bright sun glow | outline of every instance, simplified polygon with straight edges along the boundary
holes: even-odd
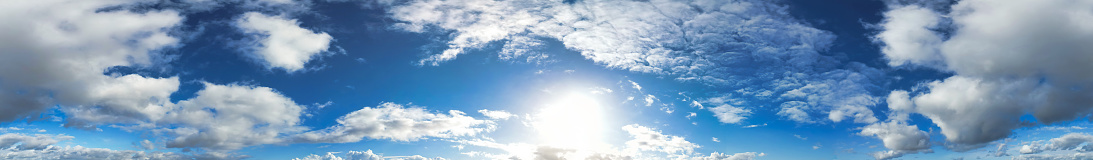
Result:
[[[544,107],[536,117],[534,126],[538,131],[540,141],[544,144],[557,147],[581,150],[593,150],[603,147],[604,119],[603,106],[591,95],[580,92],[575,92],[564,96]]]

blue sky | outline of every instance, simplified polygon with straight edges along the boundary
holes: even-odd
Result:
[[[0,1],[0,51],[0,159],[690,159],[694,160],[749,159],[1093,159],[1093,124],[1089,123],[1093,107],[1093,55],[1092,1],[980,0],[829,0],[646,0],[542,0],[520,1],[468,0],[193,0],[162,1],[98,0]]]

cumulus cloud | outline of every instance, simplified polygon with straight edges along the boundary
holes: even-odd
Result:
[[[61,135],[48,135],[40,134],[32,136],[14,133],[0,135],[0,154],[0,159],[32,159],[49,160],[72,159],[180,159],[193,159],[194,156],[160,152],[148,152],[125,150],[115,150],[100,148],[88,148],[80,146],[66,146],[62,147],[53,145],[59,142],[73,139],[73,136]],[[16,147],[8,148],[13,145]]]
[[[312,154],[302,158],[295,158],[292,160],[383,160],[386,158],[384,156],[374,153],[371,149],[366,151],[351,151],[344,153],[344,156],[337,156],[341,154],[337,152],[328,152],[324,155],[318,155]],[[437,157],[435,158],[428,158],[418,155],[414,155],[412,156],[402,156],[388,157],[389,159],[408,160],[444,160],[444,158]]]
[[[862,131],[857,134],[864,136],[873,136],[882,140],[884,147],[890,150],[873,153],[870,154],[877,159],[892,159],[909,153],[924,152],[931,152],[929,148],[931,146],[929,140],[928,134],[924,131],[920,130],[916,126],[907,124],[902,121],[890,121],[886,122],[876,123],[863,127]]]
[[[280,68],[290,72],[297,71],[304,68],[306,63],[310,61],[321,53],[327,51],[333,38],[326,33],[320,32],[317,33],[299,26],[300,24],[294,19],[290,19],[284,16],[270,16],[255,12],[247,12],[237,19],[234,25],[246,34],[253,36],[251,42],[247,42],[250,47],[245,49],[249,57],[263,64],[269,69],[276,68]]]
[[[499,143],[492,139],[459,139],[450,141],[461,144],[457,148],[464,150],[464,145],[488,148],[490,150],[471,150],[462,154],[474,157],[483,157],[493,159],[583,159],[606,160],[649,159],[663,159],[669,157],[673,159],[716,160],[729,159],[752,159],[766,154],[751,152],[732,154],[714,152],[708,157],[694,151],[702,146],[688,141],[683,137],[665,134],[656,129],[634,124],[621,127],[631,137],[620,148],[610,147],[597,149],[593,148],[578,149],[538,144],[518,143]],[[494,151],[503,151],[498,153]]]
[[[606,67],[637,72],[667,75],[681,81],[690,81],[740,89],[735,91],[743,95],[777,102],[804,101],[813,107],[802,111],[829,114],[828,119],[837,122],[849,118],[859,123],[876,122],[869,107],[877,102],[868,92],[876,88],[873,79],[883,77],[881,72],[858,63],[842,63],[832,57],[820,54],[828,48],[835,36],[828,32],[813,28],[789,15],[787,7],[767,1],[736,0],[650,1],[577,1],[570,3],[562,1],[510,1],[470,0],[462,1],[414,0],[403,3],[391,3],[387,11],[390,18],[399,21],[393,28],[419,33],[432,32],[450,34],[445,51],[431,54],[417,63],[423,65],[439,65],[471,50],[486,48],[492,42],[519,43],[528,37],[559,41],[567,48],[578,52],[586,58]],[[782,93],[800,88],[797,94],[783,96]]]
[[[1093,151],[1093,141],[1093,135],[1086,133],[1069,133],[1060,137],[1051,139],[1045,143],[1037,141],[1027,145],[1022,145],[1018,152],[1025,154],[1029,154],[1040,153],[1046,151],[1071,150],[1077,150],[1083,152],[1088,152]]]
[[[766,155],[765,153],[749,152],[740,153],[732,154],[728,154],[716,152],[710,154],[710,156],[699,157],[691,158],[694,160],[753,160]]]
[[[403,105],[387,102],[375,107],[366,107],[338,118],[338,124],[324,129],[300,134],[293,138],[298,142],[323,143],[340,143],[357,142],[364,138],[377,139],[387,139],[397,141],[415,141],[429,137],[448,138],[463,136],[472,136],[482,132],[492,131],[495,127],[495,122],[487,120],[482,120],[467,116],[462,111],[452,110],[447,113],[432,113],[422,108],[413,106],[407,107]]]
[[[196,93],[197,97],[177,102],[177,109],[167,113],[164,119],[157,121],[157,123],[175,127],[155,129],[176,137],[166,143],[167,147],[176,148],[198,147],[223,150],[233,150],[248,146],[264,144],[279,143],[284,135],[290,133],[300,132],[307,128],[298,127],[304,107],[270,88],[266,87],[231,85],[220,85],[205,83],[205,88]]]
[[[965,0],[955,4],[936,7],[914,3],[891,6],[892,10],[885,13],[887,18],[882,26],[883,30],[877,39],[886,46],[883,52],[890,60],[891,65],[912,64],[948,71],[956,75],[945,79],[925,84],[926,89],[896,99],[907,99],[898,108],[925,115],[941,128],[941,133],[946,136],[946,140],[957,144],[974,145],[982,144],[1010,136],[1013,130],[1030,125],[1021,120],[1022,116],[1031,115],[1038,123],[1047,124],[1072,120],[1088,116],[1093,108],[1093,91],[1089,82],[1093,82],[1093,75],[1086,71],[1093,67],[1088,61],[1093,59],[1093,47],[1086,43],[1093,41],[1093,28],[1081,19],[1093,18],[1087,7],[1093,5],[1093,1],[977,0]],[[946,35],[939,40],[933,36]],[[901,94],[906,91],[896,91],[892,94]]]
[[[103,75],[109,68],[118,67],[148,68],[170,58],[156,52],[177,45],[179,40],[169,34],[183,19],[178,12],[170,10],[157,10],[137,13],[124,10],[98,11],[106,7],[127,4],[127,1],[111,1],[93,0],[73,2],[54,0],[38,1],[14,1],[0,2],[0,20],[8,23],[0,27],[0,58],[0,108],[5,111],[0,114],[0,121],[6,122],[24,118],[41,112],[52,106],[61,106],[63,112],[72,113],[68,122],[95,121],[130,122],[148,118],[140,116],[161,109],[159,104],[167,102],[170,94],[178,89],[178,77],[155,78],[133,74],[125,75]],[[99,119],[92,114],[80,114],[89,112],[112,113],[127,117],[112,119]]]
[[[75,137],[63,135],[50,135],[40,134],[31,136],[22,134],[14,133],[8,133],[6,134],[0,135],[0,149],[6,149],[13,146],[15,150],[36,150],[45,149],[51,145],[55,144],[60,141],[70,140]]]
[[[630,134],[633,139],[625,142],[628,150],[647,151],[652,151],[661,152],[675,156],[681,156],[693,154],[695,149],[701,147],[701,146],[685,140],[685,138],[677,136],[665,135],[659,131],[647,127],[634,124],[622,126],[623,130]]]

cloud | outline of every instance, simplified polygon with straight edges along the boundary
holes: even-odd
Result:
[[[1078,150],[1084,152],[1088,152],[1093,151],[1093,147],[1088,145],[1093,145],[1093,135],[1085,133],[1069,133],[1060,137],[1051,139],[1046,143],[1041,144],[1041,142],[1034,142],[1028,145],[1023,145],[1019,150],[1020,153],[1025,154],[1029,154],[1040,153],[1046,151],[1071,150]]]
[[[311,154],[305,157],[301,158],[293,158],[293,160],[382,160],[387,159],[410,160],[444,160],[444,158],[436,157],[438,158],[427,158],[419,155],[409,156],[404,156],[386,157],[374,153],[371,149],[366,151],[352,151],[346,152],[344,157],[342,156],[338,156],[339,152],[328,152],[324,155],[319,155]]]
[[[0,135],[0,149],[6,149],[13,146],[15,150],[36,150],[45,149],[51,145],[55,144],[60,141],[70,140],[75,137],[63,135],[49,135],[39,134],[32,136],[22,134],[14,133],[8,133],[6,134]]]
[[[747,116],[751,114],[751,110],[732,106],[727,104],[723,104],[716,107],[709,108],[710,111],[713,112],[715,117],[717,117],[720,122],[730,124],[738,124],[748,117]]]
[[[715,152],[710,154],[710,156],[702,157],[696,157],[692,159],[695,160],[753,160],[766,155],[765,153],[749,152],[740,153],[732,154],[727,154]]]
[[[902,121],[890,121],[886,122],[883,122],[871,124],[862,128],[858,134],[864,136],[872,136],[882,140],[884,147],[890,150],[872,153],[870,154],[878,159],[892,159],[909,153],[926,152],[932,152],[929,148],[931,145],[928,134],[924,131],[920,130],[916,126],[907,124]]]
[[[165,126],[156,130],[176,137],[165,144],[170,148],[200,147],[221,150],[233,150],[248,146],[264,144],[281,143],[281,138],[289,133],[301,132],[307,128],[298,127],[304,107],[295,103],[289,98],[282,95],[271,88],[265,87],[230,85],[220,85],[205,83],[205,88],[196,93],[197,97],[177,102],[177,109],[167,113],[164,119],[156,122]]]
[[[560,1],[502,1],[480,0],[462,1],[415,0],[388,6],[388,17],[399,22],[392,28],[419,33],[447,34],[446,48],[438,53],[431,53],[417,64],[435,66],[473,50],[487,48],[492,42],[519,43],[528,39],[560,41],[562,45],[607,68],[662,75],[681,81],[702,83],[720,87],[737,88],[741,96],[756,97],[756,100],[773,102],[804,101],[813,107],[806,111],[829,114],[829,119],[835,122],[850,118],[859,123],[869,123],[877,121],[868,107],[877,104],[870,92],[879,88],[873,81],[883,77],[883,72],[854,62],[844,63],[833,57],[821,54],[830,46],[835,36],[829,32],[813,28],[789,15],[787,7],[767,1],[749,0],[637,1],[578,1],[571,3]],[[804,95],[779,97],[782,93],[796,89]]]
[[[153,152],[148,152],[125,150],[115,150],[100,148],[88,148],[80,146],[67,146],[61,147],[53,145],[59,142],[72,139],[75,137],[64,135],[50,135],[40,134],[32,136],[14,133],[0,135],[0,154],[0,159],[37,159],[48,160],[71,159],[180,159],[193,159],[195,156],[177,154],[175,153]],[[12,148],[8,148],[15,144],[19,144]]]
[[[156,52],[177,45],[179,40],[169,34],[183,19],[178,12],[170,10],[156,10],[136,13],[125,10],[98,10],[105,7],[127,4],[123,1],[107,1],[93,0],[73,2],[52,0],[35,1],[3,2],[0,8],[0,20],[8,24],[0,27],[0,51],[0,80],[0,109],[5,110],[0,115],[0,122],[8,122],[40,113],[52,106],[60,106],[63,112],[69,113],[73,111],[106,112],[124,115],[139,115],[159,109],[157,105],[168,101],[168,96],[178,88],[178,77],[154,78],[134,74],[124,75],[103,75],[108,69],[117,67],[150,68],[171,58]],[[84,120],[96,121],[92,115],[72,114],[70,122],[77,123]],[[148,117],[129,117],[109,120],[117,122],[141,120]]]
[[[1022,116],[1031,115],[1038,123],[1047,124],[1072,120],[1088,116],[1093,108],[1093,90],[1088,82],[1093,81],[1093,75],[1086,71],[1093,66],[1088,60],[1093,58],[1093,47],[1085,43],[1093,40],[1093,30],[1085,22],[1076,20],[1093,18],[1086,6],[1093,5],[1093,1],[1046,1],[1012,0],[999,1],[967,0],[951,5],[951,10],[947,13],[918,4],[894,5],[892,10],[884,13],[888,16],[880,42],[889,46],[928,44],[914,51],[891,47],[882,52],[897,64],[906,62],[951,72],[955,75],[946,79],[925,84],[927,89],[908,96],[914,107],[900,106],[926,116],[941,128],[941,132],[949,142],[972,145],[981,144],[1007,137],[1016,129],[1034,124],[1022,122]],[[931,35],[948,35],[937,42],[932,38],[920,39],[887,39],[894,37],[927,37]],[[936,23],[944,31],[923,30]]]
[[[889,65],[894,66],[901,66],[908,64],[933,67],[942,65],[943,58],[937,54],[938,48],[942,41],[942,36],[932,30],[938,28],[942,19],[942,17],[929,8],[913,5],[914,6],[901,7],[885,12],[885,19],[881,24],[883,31],[874,37],[876,41],[883,42],[883,46],[882,51],[889,61]]]
[[[646,102],[645,105],[646,106],[650,106],[657,100],[659,100],[656,97],[650,94],[645,96],[644,101]]]
[[[622,126],[623,130],[630,134],[633,139],[626,142],[625,143],[628,150],[647,151],[655,151],[677,156],[688,155],[693,153],[695,149],[701,147],[698,145],[685,140],[685,138],[677,136],[665,135],[659,131],[654,129],[634,124]]]
[[[387,139],[397,141],[415,141],[429,137],[448,138],[463,136],[472,136],[482,132],[492,131],[495,127],[494,121],[482,120],[467,116],[462,111],[452,110],[447,113],[432,113],[422,108],[412,106],[408,107],[398,104],[387,102],[375,107],[366,107],[338,118],[337,125],[323,129],[300,134],[294,137],[295,142],[320,143],[346,143],[359,141],[364,138],[377,139]]]
[[[296,19],[290,19],[284,16],[269,16],[256,12],[247,12],[237,19],[234,25],[246,34],[251,35],[253,39],[250,39],[249,46],[245,51],[250,57],[263,64],[269,69],[276,68],[280,68],[290,72],[294,72],[304,68],[305,63],[310,61],[321,53],[327,51],[333,38],[326,33],[321,32],[317,33],[300,27]]]
[[[485,109],[483,109],[478,111],[478,112],[491,119],[498,120],[506,120],[513,117],[517,116],[513,114],[505,111],[495,110],[493,111]]]

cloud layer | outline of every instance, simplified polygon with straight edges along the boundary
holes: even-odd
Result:
[[[828,32],[813,28],[789,16],[786,7],[766,1],[733,1],[711,0],[679,1],[660,0],[648,1],[504,1],[478,0],[443,1],[435,0],[413,0],[387,4],[389,17],[399,21],[394,28],[412,32],[429,32],[450,33],[446,49],[418,61],[422,65],[438,65],[468,52],[483,48],[494,42],[504,43],[504,50],[500,56],[505,59],[533,52],[541,39],[558,40],[567,48],[578,52],[586,58],[606,67],[636,72],[669,75],[680,81],[696,82],[732,88],[740,98],[754,97],[764,101],[777,103],[799,101],[808,106],[794,108],[785,115],[801,122],[814,122],[813,114],[827,114],[829,120],[836,122],[848,119],[861,123],[876,122],[870,107],[878,102],[868,91],[876,88],[873,79],[883,76],[879,71],[856,63],[846,64],[823,54],[836,36]],[[797,91],[792,94],[783,94],[790,91]]]

